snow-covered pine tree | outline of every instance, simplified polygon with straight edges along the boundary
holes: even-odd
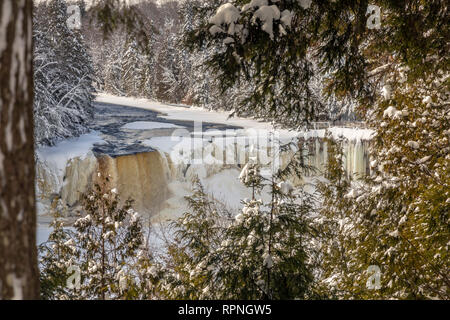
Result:
[[[155,94],[157,99],[164,101],[168,101],[181,102],[185,88],[182,88],[182,79],[183,75],[181,74],[180,57],[178,38],[176,35],[177,26],[175,24],[175,20],[167,18],[164,23],[163,27],[161,28],[159,37],[160,45],[157,55],[157,68],[155,74],[158,77]]]
[[[125,50],[124,45],[126,41],[125,35],[118,33],[114,33],[108,40],[108,41],[104,46],[107,48],[103,54],[99,56],[95,62],[96,67],[99,71],[103,90],[109,93],[121,96],[126,94],[125,90],[123,86],[123,81],[122,77],[123,73],[123,63]],[[98,49],[103,52],[102,48]]]
[[[154,93],[154,71],[156,67],[155,54],[157,44],[155,34],[155,28],[148,40],[147,51],[143,58],[143,69],[142,71],[143,83],[141,95],[147,98],[154,98],[155,94]]]
[[[373,174],[360,186],[353,186],[341,204],[337,203],[336,211],[352,219],[341,221],[343,236],[351,239],[342,249],[348,258],[346,266],[355,282],[339,283],[340,290],[349,293],[347,297],[370,298],[448,298],[449,292],[448,264],[449,206],[449,151],[448,147],[449,115],[448,95],[449,81],[447,4],[443,1],[373,1],[370,8],[368,1],[230,1],[216,9],[191,35],[198,48],[203,49],[203,45],[228,48],[214,55],[209,62],[215,69],[225,88],[231,87],[253,66],[257,72],[250,80],[258,87],[252,95],[256,114],[270,114],[271,110],[278,110],[276,120],[292,117],[297,124],[307,120],[314,120],[317,113],[307,85],[315,76],[308,57],[312,55],[320,67],[321,74],[329,74],[326,90],[339,98],[345,97],[349,94],[358,99],[360,115],[377,133],[373,141]],[[369,266],[377,266],[381,271],[381,290],[367,285]],[[381,24],[375,29],[369,17],[374,11],[373,4],[381,9]]]
[[[189,41],[197,45],[202,51],[204,46],[221,48],[208,58],[208,63],[219,78],[220,87],[224,91],[234,86],[244,78],[253,84],[255,88],[248,98],[241,102],[241,109],[250,111],[248,107],[251,106],[252,113],[263,118],[272,118],[279,121],[290,119],[298,122],[315,119],[316,109],[320,109],[321,105],[311,93],[309,83],[313,75],[312,64],[305,58],[307,53],[307,45],[311,40],[302,34],[308,31],[310,19],[293,19],[295,10],[304,10],[297,1],[282,2],[274,1],[216,1],[201,7],[202,19],[201,25],[190,34]],[[294,34],[293,30],[302,31]],[[299,25],[291,23],[295,20]],[[276,42],[271,40],[276,36]]]
[[[392,61],[393,69],[384,73],[384,85],[376,104],[368,108],[370,123],[376,131],[373,147],[372,175],[364,185],[352,188],[347,197],[352,200],[348,208],[354,218],[358,223],[355,232],[360,240],[357,246],[345,246],[345,250],[352,251],[350,265],[361,269],[370,264],[379,266],[382,271],[381,290],[365,290],[360,297],[431,298],[448,299],[450,293],[448,248],[450,200],[449,170],[450,152],[448,141],[450,129],[449,120],[450,109],[448,91],[449,73],[439,56],[427,56],[422,63],[427,64],[430,70],[421,72],[419,66],[408,71],[398,62]]]
[[[450,189],[448,184],[449,168],[449,106],[442,86],[447,76],[442,73],[440,78],[432,76],[418,86],[407,81],[403,83],[395,82],[395,94],[392,88],[394,83],[384,86],[383,96],[373,108],[373,128],[377,131],[372,152],[372,175],[366,178],[364,184],[349,184],[334,161],[330,163],[328,170],[331,183],[322,185],[321,190],[325,205],[322,211],[324,222],[322,226],[333,241],[323,245],[325,278],[328,282],[327,290],[332,290],[341,298],[398,298],[415,299],[430,298],[445,299],[449,298],[448,257],[448,225],[450,202]],[[377,266],[381,271],[379,290],[375,290],[366,284],[371,275],[368,271],[369,266]],[[400,76],[394,71],[392,75]]]
[[[51,43],[47,33],[39,28],[35,21],[35,27],[33,32],[34,44],[34,54],[33,58],[34,66],[34,115],[36,144],[49,144],[54,138],[53,133],[58,130],[58,124],[60,121],[60,115],[54,110],[58,103],[52,91],[52,87],[58,76],[56,67],[58,63],[56,55],[54,50],[52,50]],[[35,10],[35,20],[40,11]]]
[[[228,227],[225,240],[217,250],[217,257],[226,267],[217,270],[217,276],[223,280],[226,289],[222,298],[259,299],[305,299],[313,297],[313,258],[314,254],[309,242],[312,238],[311,225],[314,208],[313,201],[314,197],[301,187],[294,188],[286,179],[299,170],[298,158],[294,156],[292,163],[269,178],[261,176],[256,164],[244,168],[240,180],[255,191],[267,189],[271,197],[270,202],[266,203],[254,197],[250,200],[244,200],[242,212],[237,215],[234,222]]]
[[[45,3],[38,2],[34,22],[35,58],[35,82],[36,92],[35,109],[36,127],[35,132],[37,144],[52,144],[60,139],[79,135],[87,130],[93,115],[93,71],[92,62],[81,33],[77,30],[70,30],[67,25],[67,7],[64,0],[53,0]]]
[[[146,299],[150,298],[151,288],[149,280],[150,254],[145,245],[142,224],[139,214],[132,209],[132,201],[128,200],[122,205],[115,189],[109,189],[109,184],[107,180],[94,186],[94,190],[83,196],[83,202],[82,217],[75,222],[72,228],[64,227],[64,222],[61,218],[61,206],[55,201],[53,228],[48,241],[40,246],[40,255],[42,298],[47,299]]]
[[[345,156],[343,150],[343,139],[335,139],[328,133],[324,141],[327,145],[327,161],[324,174],[325,180],[320,180],[316,182],[321,205],[320,213],[315,226],[319,233],[318,241],[320,249],[319,259],[321,263],[317,271],[319,275],[319,282],[318,287],[322,294],[334,298],[346,298],[357,297],[359,288],[351,285],[356,282],[355,280],[363,272],[350,272],[348,264],[350,252],[348,249],[351,245],[356,245],[357,241],[355,234],[351,232],[357,222],[351,211],[348,209],[350,202],[346,196],[349,192],[351,184],[345,168]],[[348,284],[347,286],[341,286],[342,282]]]
[[[123,58],[121,60],[121,68],[122,76],[121,76],[123,92],[130,96],[138,97],[142,95],[143,90],[143,86],[145,83],[144,75],[144,71],[142,65],[147,61],[144,58],[143,54],[140,53],[140,48],[137,43],[135,39],[128,39],[124,46]]]
[[[242,168],[241,181],[254,191],[254,197],[243,201],[243,210],[234,217],[228,212],[219,210],[198,181],[196,191],[188,200],[192,211],[174,222],[175,241],[169,244],[169,260],[160,269],[161,278],[159,284],[169,298],[176,299],[301,299],[315,297],[313,287],[313,268],[315,253],[310,243],[313,236],[312,227],[312,215],[314,204],[314,196],[306,192],[301,188],[295,188],[284,179],[301,170],[298,154],[291,163],[282,170],[277,171],[272,178],[262,177],[256,163],[251,163]],[[268,203],[256,199],[258,194],[265,187],[272,198]]]
[[[215,292],[220,290],[218,281],[211,276],[202,273],[208,265],[208,258],[213,250],[218,247],[223,239],[227,224],[231,218],[229,213],[218,208],[216,203],[211,200],[198,179],[194,183],[194,193],[186,198],[191,209],[177,220],[173,221],[172,226],[175,238],[167,243],[167,256],[161,264],[157,265],[154,280],[160,291],[162,297],[173,299],[185,299],[196,300],[201,299],[203,290],[207,287],[211,288],[214,294],[209,293],[209,297],[216,296]],[[214,261],[209,267],[211,271],[219,261]]]

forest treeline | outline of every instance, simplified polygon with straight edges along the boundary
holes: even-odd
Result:
[[[95,77],[92,58],[80,29],[70,29],[67,23],[68,18],[66,1],[54,0],[46,2],[39,2],[35,5],[33,18],[34,64],[34,108],[35,130],[35,143],[39,145],[53,144],[57,141],[84,133],[88,130],[93,114],[94,81]]]
[[[123,27],[116,28],[105,37],[102,25],[96,14],[83,0],[70,1],[50,0],[35,3],[34,24],[35,106],[36,144],[52,144],[59,140],[87,132],[93,113],[93,96],[96,91],[122,96],[141,97],[171,103],[201,106],[210,109],[227,110],[241,116],[255,116],[272,122],[273,113],[254,112],[249,97],[256,89],[252,82],[243,77],[238,83],[224,90],[207,62],[213,55],[224,49],[207,47],[197,51],[189,50],[189,33],[202,23],[202,11],[206,5],[201,1],[168,1],[160,4],[155,1],[146,1],[133,6],[145,29],[145,37],[140,37]],[[343,101],[323,94],[322,76],[317,76],[310,84],[309,93],[319,107],[314,120],[353,120],[355,101],[348,99]],[[66,23],[70,16],[67,12],[68,5],[77,5],[80,9],[82,21],[80,29],[70,29]],[[279,118],[280,124],[287,120]]]

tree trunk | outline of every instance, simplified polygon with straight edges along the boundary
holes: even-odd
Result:
[[[33,129],[33,83],[32,60],[32,0],[0,0],[0,7],[0,299],[39,299],[39,276],[37,262],[36,233],[34,148]]]

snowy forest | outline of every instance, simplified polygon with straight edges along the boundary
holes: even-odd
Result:
[[[0,11],[0,299],[91,300],[450,300],[450,109],[449,16],[447,0],[400,0],[323,0],[1,0]]]
[[[42,2],[36,7],[34,15],[34,27],[35,99],[36,138],[37,144],[51,144],[59,139],[79,135],[85,131],[92,113],[93,85],[95,90],[121,96],[143,97],[164,102],[202,106],[206,108],[232,111],[239,115],[245,116],[254,115],[250,102],[246,102],[254,88],[251,82],[244,80],[231,86],[224,92],[207,64],[208,59],[221,49],[204,47],[195,52],[189,51],[187,35],[202,22],[196,7],[204,6],[203,2],[187,1],[183,2],[171,1],[159,5],[155,2],[149,1],[137,4],[135,9],[141,14],[140,21],[147,27],[144,42],[135,34],[131,34],[122,28],[116,31],[104,40],[101,29],[88,22],[94,19],[93,14],[86,10],[86,4],[82,1],[72,2],[79,7],[84,29],[70,29],[67,24],[67,5]],[[336,100],[335,96],[325,97],[322,92],[324,86],[322,77],[317,73],[308,85],[308,94],[320,110],[315,115],[315,121],[356,120],[354,109],[356,102],[351,99]],[[272,121],[276,115],[262,111],[257,115],[262,119]],[[288,125],[298,127],[304,123],[297,121]],[[240,108],[244,103],[248,104],[250,109]],[[278,122],[283,123],[289,120],[279,118]],[[59,112],[51,112],[57,107]]]

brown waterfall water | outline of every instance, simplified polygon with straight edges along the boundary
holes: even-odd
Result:
[[[82,194],[83,193],[89,190],[92,185],[94,174],[97,170],[97,159],[92,155],[83,159],[77,158],[71,159],[66,168],[65,176],[64,180],[64,184],[61,190],[61,198],[65,204],[69,206],[73,206],[77,204]]]
[[[102,177],[108,176],[110,179],[110,184],[111,188],[116,188],[122,200],[130,199],[134,199],[134,209],[142,213],[145,213],[151,216],[159,212],[170,195],[168,188],[168,180],[167,167],[161,155],[158,151],[113,157],[106,155],[98,156],[98,170]]]
[[[91,152],[85,157],[77,157],[70,160],[65,167],[63,176],[59,176],[56,170],[44,162],[38,162],[36,166],[37,172],[37,195],[41,204],[48,206],[56,199],[61,199],[63,205],[73,209],[79,206],[82,195],[90,191],[96,183],[103,182],[105,177],[109,178],[108,189],[116,188],[122,201],[129,199],[134,200],[134,209],[147,216],[151,216],[160,212],[164,207],[164,203],[171,195],[168,187],[173,174],[172,164],[167,160],[165,155],[157,151],[145,152],[112,157],[108,155],[101,154],[96,156]]]

